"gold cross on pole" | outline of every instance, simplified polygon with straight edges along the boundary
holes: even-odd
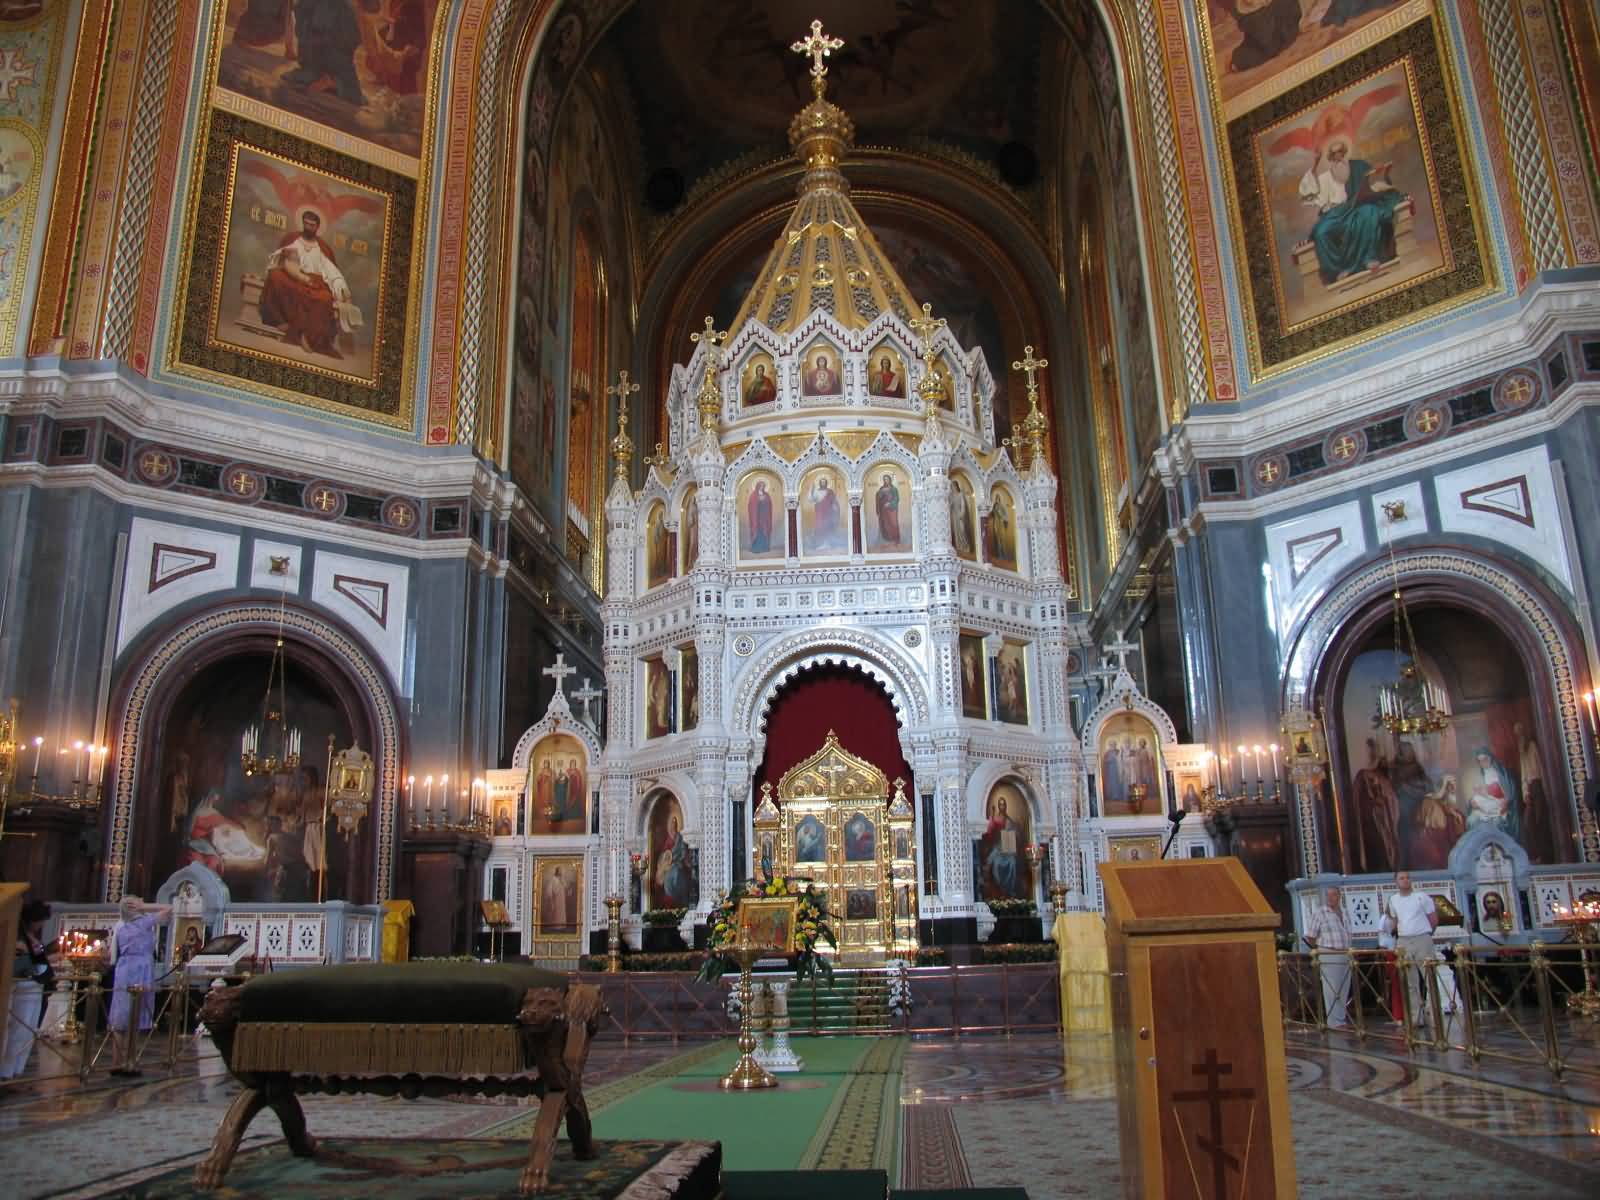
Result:
[[[938,330],[947,326],[946,319],[936,319],[931,316],[932,308],[930,302],[921,304],[922,315],[908,323],[920,340],[921,346],[918,357],[924,362],[923,377],[917,388],[918,395],[930,413],[946,395],[942,371],[936,364],[937,354],[933,345],[933,339]]]
[[[1029,411],[1020,426],[1014,428],[1014,432],[1019,442],[1019,451],[1025,447],[1027,465],[1040,461],[1044,455],[1046,420],[1038,405],[1038,384],[1035,373],[1048,366],[1048,359],[1033,357],[1033,346],[1026,345],[1024,359],[1013,362],[1013,369],[1026,371]]]
[[[1033,346],[1027,345],[1025,349],[1025,356],[1023,360],[1013,362],[1012,369],[1026,372],[1027,380],[1027,389],[1030,402],[1030,406],[1036,406],[1038,386],[1036,379],[1036,372],[1048,366],[1048,360],[1043,358],[1033,359]]]
[[[840,48],[844,45],[843,39],[829,36],[823,33],[820,18],[811,23],[809,36],[792,43],[791,50],[796,53],[810,56],[813,61],[810,71],[814,81],[814,88],[821,84],[827,70],[823,61],[834,50]]]
[[[618,433],[610,445],[615,464],[615,474],[617,478],[626,479],[634,448],[633,444],[627,433],[627,417],[628,397],[640,391],[639,385],[630,381],[630,374],[625,368],[618,372],[618,383],[606,388],[606,395],[618,398]]]
[[[727,331],[716,331],[714,317],[708,316],[704,320],[704,330],[690,334],[691,341],[696,343],[705,342],[707,349],[705,373],[697,399],[697,407],[700,414],[702,428],[715,430],[721,405],[721,398],[716,379],[720,363],[720,344],[727,338]]]

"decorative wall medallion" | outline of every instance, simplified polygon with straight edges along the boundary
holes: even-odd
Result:
[[[238,465],[231,465],[224,471],[222,483],[224,489],[232,499],[247,502],[259,499],[263,493],[265,485],[264,478],[258,473],[248,468]]]
[[[1327,462],[1337,466],[1351,465],[1360,459],[1365,449],[1365,435],[1360,427],[1339,431],[1329,436],[1324,445],[1324,455]]]
[[[913,649],[922,643],[922,635],[920,631],[915,629],[905,631],[902,639],[905,645]]]
[[[345,503],[343,493],[329,483],[318,481],[307,486],[304,494],[307,507],[314,515],[334,520],[342,514]]]
[[[1281,485],[1287,475],[1287,462],[1284,456],[1275,454],[1263,457],[1252,466],[1252,474],[1260,488],[1264,490],[1272,490]]]
[[[175,456],[157,448],[145,448],[135,458],[135,473],[139,480],[151,486],[163,487],[172,483],[176,477],[177,465]]]
[[[1450,422],[1450,410],[1447,404],[1422,403],[1418,405],[1407,414],[1406,423],[1410,437],[1417,440],[1428,440],[1439,436],[1448,429]]]
[[[735,638],[732,645],[733,650],[736,655],[742,657],[748,656],[754,652],[755,644],[754,638],[747,634],[742,634]]]
[[[1537,375],[1530,371],[1517,370],[1505,373],[1495,386],[1494,401],[1496,408],[1503,412],[1516,412],[1528,407],[1539,398],[1541,385]]]
[[[412,531],[419,520],[417,506],[409,500],[399,497],[392,497],[384,505],[384,521],[388,526],[404,531]]]

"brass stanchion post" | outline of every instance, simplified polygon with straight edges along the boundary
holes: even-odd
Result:
[[[624,899],[619,895],[612,894],[604,899],[608,915],[608,934],[607,949],[608,957],[606,969],[607,973],[617,973],[622,971],[621,954],[621,909]]]
[[[1549,976],[1551,967],[1545,952],[1547,948],[1543,941],[1533,941],[1531,948],[1531,962],[1535,975],[1535,983],[1545,1044],[1547,1066],[1558,1079],[1563,1075],[1563,1065],[1560,1052],[1553,1000]]]

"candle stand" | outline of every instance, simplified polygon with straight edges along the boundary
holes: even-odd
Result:
[[[608,916],[607,961],[606,973],[618,973],[622,971],[621,950],[622,941],[621,932],[621,910],[623,903],[623,896],[613,894],[604,898]]]
[[[1579,951],[1585,987],[1582,992],[1569,995],[1568,1006],[1573,1013],[1590,1020],[1600,1020],[1600,988],[1593,953],[1594,948],[1600,945],[1600,935],[1596,932],[1600,923],[1600,903],[1592,901],[1580,901],[1571,906],[1553,906],[1555,924],[1571,928]]]
[[[754,1032],[754,992],[752,978],[752,965],[768,952],[767,948],[738,944],[726,951],[739,963],[740,1031],[738,1041],[740,1057],[733,1070],[719,1081],[721,1089],[731,1091],[746,1091],[778,1087],[778,1079],[756,1061],[757,1038]]]

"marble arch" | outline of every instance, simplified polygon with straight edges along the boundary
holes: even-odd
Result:
[[[884,687],[888,694],[901,727],[902,742],[910,728],[927,724],[930,703],[918,669],[893,647],[891,643],[868,632],[840,629],[817,629],[779,639],[748,667],[738,688],[732,712],[732,727],[735,735],[749,736],[755,744],[757,758],[766,733],[766,720],[773,698],[783,684],[808,667],[831,664],[857,668]]]
[[[305,643],[340,668],[368,708],[377,745],[369,748],[376,768],[373,807],[369,817],[375,824],[374,899],[380,901],[389,898],[394,878],[401,746],[397,705],[381,670],[358,640],[330,618],[291,606],[251,601],[191,615],[129,656],[116,693],[125,698],[114,735],[117,760],[111,785],[111,819],[102,899],[112,902],[121,899],[135,817],[135,802],[141,768],[141,747],[157,743],[146,727],[152,718],[151,703],[174,678],[174,672],[199,655],[239,636],[278,630]]]

